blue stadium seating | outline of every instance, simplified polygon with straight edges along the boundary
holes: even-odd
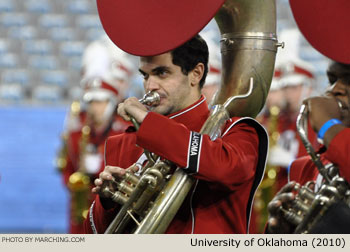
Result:
[[[67,18],[65,15],[61,14],[45,14],[40,17],[38,22],[41,27],[46,28],[62,27],[66,27],[68,22],[67,23]]]
[[[37,101],[45,104],[46,103],[56,103],[54,104],[60,103],[60,102],[62,99],[62,90],[60,87],[56,86],[38,85],[39,86],[34,87],[32,93],[32,97]]]
[[[44,14],[48,13],[52,11],[52,7],[51,5],[52,1],[44,0],[27,0],[25,3],[27,10],[35,14]]]
[[[4,83],[18,83],[22,85],[23,86],[27,86],[29,83],[31,79],[31,74],[28,70],[24,69],[13,69],[15,70],[10,69],[12,70],[7,70],[3,71],[1,78],[1,82]]]
[[[36,27],[32,26],[25,26],[21,27],[14,27],[9,29],[8,33],[10,38],[21,40],[28,40],[33,39],[37,37],[38,31]]]
[[[52,54],[53,50],[53,45],[51,41],[46,39],[44,40],[30,40],[25,42],[24,45],[24,52],[28,54],[38,54],[44,56],[50,54]]]
[[[15,4],[13,0],[0,0],[0,13],[3,12],[13,12],[15,9]]]
[[[29,20],[29,17],[27,13],[6,13],[2,15],[1,16],[1,22],[4,27],[7,28],[15,26],[19,27],[23,26],[27,24]]]
[[[50,56],[31,56],[30,58],[29,56],[28,65],[32,68],[38,70],[54,70],[58,68],[59,66],[59,62],[57,58],[58,57]]]
[[[68,77],[65,71],[60,71],[54,70],[56,71],[47,71],[43,72],[42,77],[42,83],[52,85],[60,86],[62,87],[67,85],[68,83]]]
[[[17,55],[12,53],[8,53],[8,54],[1,55],[0,60],[0,68],[16,68],[18,65],[18,60]]]
[[[62,54],[65,56],[80,56],[83,54],[86,44],[86,43],[79,41],[72,41],[68,42],[63,42],[60,49]]]
[[[87,29],[86,32],[85,39],[89,41],[92,41],[97,39],[98,38],[103,37],[101,36],[105,34],[105,32],[100,28],[90,28],[92,29]]]
[[[0,55],[8,52],[9,44],[8,46],[8,41],[4,39],[1,39],[0,42]]]
[[[86,29],[97,28],[101,29],[102,27],[99,17],[96,15],[82,15],[77,17],[77,23],[78,27]]]
[[[67,9],[70,13],[75,14],[86,14],[90,13],[93,7],[91,5],[91,1],[83,0],[79,0],[75,1],[72,1],[68,3]]]
[[[12,83],[10,84],[2,84],[0,87],[0,99],[1,99],[8,102],[21,102],[24,98],[24,90],[22,84]]]
[[[50,38],[54,41],[58,42],[58,43],[62,41],[70,41],[75,40],[77,39],[77,35],[76,31],[72,28],[54,28],[49,30]]]

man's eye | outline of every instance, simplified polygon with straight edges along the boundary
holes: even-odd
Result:
[[[163,77],[164,77],[169,73],[166,71],[160,71],[159,73],[158,71],[158,76]]]
[[[336,75],[329,73],[328,74],[328,78],[331,85],[333,85],[337,80],[338,79]]]

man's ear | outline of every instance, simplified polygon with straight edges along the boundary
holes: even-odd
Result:
[[[205,67],[203,63],[198,63],[195,67],[190,73],[191,86],[199,85],[199,83],[202,78],[204,73]]]

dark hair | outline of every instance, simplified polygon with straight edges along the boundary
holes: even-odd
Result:
[[[199,35],[197,35],[179,47],[171,51],[172,59],[172,63],[181,67],[181,70],[184,75],[188,75],[188,73],[194,69],[198,63],[203,63],[205,68],[204,69],[204,73],[202,78],[199,84],[200,90],[203,86],[208,72],[208,58],[209,56],[208,47],[204,39]]]
[[[346,64],[334,61],[332,61],[329,66],[327,72],[327,74],[330,84],[334,84],[338,79],[343,81],[344,83],[349,84],[350,84],[350,64]]]

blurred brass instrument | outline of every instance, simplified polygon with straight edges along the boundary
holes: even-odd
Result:
[[[274,196],[276,192],[276,184],[275,184],[279,167],[267,163],[266,166],[264,177],[255,195],[254,208],[259,218],[257,220],[257,230],[260,234],[263,232],[267,221],[268,215],[267,206]],[[278,120],[280,112],[280,108],[277,106],[271,106],[269,109],[269,119],[267,128],[269,135],[269,149],[277,145],[278,140],[280,135],[278,129]]]
[[[70,191],[71,195],[71,200],[72,204],[71,209],[71,214],[76,223],[82,223],[87,215],[90,204],[90,182],[91,184],[90,178],[87,174],[87,170],[85,166],[84,158],[86,154],[87,146],[89,142],[91,130],[89,126],[85,124],[81,131],[82,135],[79,144],[79,167],[77,171],[70,175],[68,182],[68,187]]]
[[[56,170],[60,173],[62,173],[65,168],[66,168],[67,164],[68,146],[67,147],[68,136],[67,132],[63,132],[61,135],[60,140],[61,138],[61,145],[55,160],[54,162],[56,167]]]
[[[55,160],[56,169],[57,169],[61,174],[66,167],[67,163],[68,148],[67,143],[69,135],[69,130],[66,129],[62,134],[61,137],[61,146],[58,152],[57,156]],[[76,118],[78,117],[81,110],[79,101],[73,101],[70,107],[69,115],[68,116],[68,120],[72,120],[72,117]]]
[[[215,18],[222,35],[221,46],[223,73],[220,89],[214,102],[215,106],[212,110],[210,115],[199,133],[209,135],[212,141],[221,136],[223,126],[230,117],[237,116],[248,116],[255,117],[263,107],[265,102],[272,78],[277,47],[281,45],[276,40],[276,15],[275,0],[253,0],[249,1],[243,0],[227,0],[218,12]],[[151,155],[150,165],[144,168],[140,178],[128,172],[121,181],[115,181],[118,190],[115,194],[105,185],[104,195],[111,197],[114,201],[123,205],[118,213],[106,231],[106,233],[124,233],[131,219],[137,226],[131,230],[135,233],[164,233],[179,209],[194,183],[195,179],[179,168],[171,175],[169,173],[173,164],[169,161],[157,160],[157,156]]]
[[[313,229],[324,216],[329,208],[336,203],[343,201],[348,206],[350,206],[350,189],[349,185],[345,179],[339,175],[338,169],[335,165],[331,163],[324,165],[320,159],[320,156],[314,150],[308,138],[307,131],[308,127],[307,126],[308,113],[306,105],[302,105],[297,121],[297,129],[303,143],[307,151],[318,170],[324,179],[324,181],[316,193],[312,188],[315,184],[312,180],[303,186],[296,185],[295,189],[297,194],[292,206],[290,209],[286,209],[281,206],[280,210],[288,221],[296,226],[295,233],[309,233],[313,232]]]

